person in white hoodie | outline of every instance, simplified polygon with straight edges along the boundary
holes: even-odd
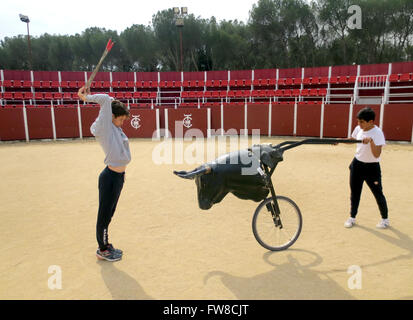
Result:
[[[385,144],[385,138],[381,129],[374,124],[375,118],[375,113],[369,106],[359,111],[357,115],[358,125],[354,130],[351,137],[362,141],[362,143],[358,143],[355,156],[349,167],[350,171],[351,207],[350,214],[350,218],[345,222],[344,227],[351,228],[356,222],[356,217],[358,210],[363,183],[365,181],[375,197],[382,218],[376,227],[383,229],[389,227],[388,210],[386,199],[383,193],[382,186],[380,159],[382,148]]]
[[[130,114],[127,108],[121,101],[115,100],[107,94],[97,94],[91,95],[89,90],[83,87],[78,90],[78,95],[83,101],[92,102],[100,104],[100,111],[98,116],[90,128],[91,132],[100,144],[105,154],[104,163],[106,166],[99,176],[98,186],[99,188],[99,205],[96,229],[96,235],[99,248],[96,253],[97,257],[102,260],[113,261],[117,261],[121,259],[123,254],[122,250],[114,248],[112,244],[108,242],[108,227],[114,214],[123,186],[125,179],[125,172],[127,166],[131,160],[128,138],[121,129],[124,121],[128,118]]]

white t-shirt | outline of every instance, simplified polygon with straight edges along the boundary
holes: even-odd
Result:
[[[362,140],[365,138],[372,138],[376,146],[385,146],[385,138],[383,133],[381,129],[375,125],[373,128],[367,131],[362,130],[359,125],[355,128],[352,134],[352,137],[357,140]],[[373,152],[372,154],[370,143],[366,144],[361,143],[357,143],[357,147],[355,156],[357,160],[367,163],[380,162],[380,157],[378,158],[374,157]]]

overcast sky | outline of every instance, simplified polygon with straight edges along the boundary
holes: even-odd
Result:
[[[128,27],[137,24],[149,25],[153,15],[162,10],[174,7],[188,7],[188,12],[193,14],[197,17],[208,18],[214,16],[219,20],[236,20],[246,22],[253,4],[259,0],[150,0],[146,1],[132,0],[106,0],[94,1],[82,0],[13,0],[2,2],[0,13],[0,41],[7,37],[12,37],[20,34],[27,35],[26,24],[20,21],[19,14],[27,15],[30,19],[30,36],[39,36],[45,33],[64,35],[72,35],[80,33],[89,27],[99,27],[118,31],[118,34]]]

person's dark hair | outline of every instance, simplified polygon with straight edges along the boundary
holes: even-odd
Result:
[[[112,108],[112,114],[116,117],[114,118],[125,115],[129,117],[130,113],[126,106],[121,102],[118,100],[113,100],[111,104]]]
[[[369,107],[365,107],[359,111],[357,115],[357,119],[367,121],[365,122],[369,122],[371,120],[375,121],[375,112]]]

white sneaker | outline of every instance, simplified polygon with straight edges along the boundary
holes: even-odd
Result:
[[[354,226],[352,225],[355,225],[356,219],[351,217],[344,223],[344,225],[346,228],[350,228]]]
[[[390,226],[389,221],[388,219],[383,219],[375,226],[380,229],[385,229],[389,227]]]

